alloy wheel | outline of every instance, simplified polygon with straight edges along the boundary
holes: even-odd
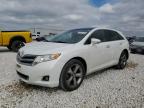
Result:
[[[125,53],[123,54],[122,55],[120,59],[120,64],[123,69],[126,65],[127,63],[127,58]]]
[[[83,75],[83,71],[82,67],[78,64],[75,64],[70,67],[69,68],[67,72],[66,78],[66,82],[69,87],[71,88],[75,88],[76,87],[81,83]]]

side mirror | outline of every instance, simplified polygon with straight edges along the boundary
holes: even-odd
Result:
[[[94,38],[91,39],[91,44],[93,45],[101,43],[101,40]]]

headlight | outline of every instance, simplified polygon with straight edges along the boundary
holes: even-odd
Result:
[[[48,61],[54,60],[58,58],[61,54],[60,53],[56,53],[54,54],[50,54],[41,56],[37,56],[33,63],[33,65],[37,65],[36,64]]]

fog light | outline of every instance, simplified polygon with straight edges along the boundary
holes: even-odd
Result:
[[[49,81],[49,76],[44,76],[42,80],[45,81]]]

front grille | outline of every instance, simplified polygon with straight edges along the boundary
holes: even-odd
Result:
[[[17,74],[22,78],[26,80],[29,80],[29,76],[22,74],[21,73],[17,71]]]
[[[31,66],[34,61],[36,57],[35,55],[24,55],[22,58],[18,52],[17,57],[17,61],[21,64],[22,64],[26,65]]]

